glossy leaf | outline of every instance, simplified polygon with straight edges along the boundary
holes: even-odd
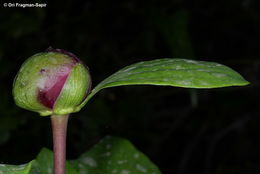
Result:
[[[136,63],[126,67],[113,74],[104,80],[100,83],[93,89],[91,93],[86,99],[79,107],[79,109],[83,107],[88,101],[91,98],[98,92],[102,89],[112,87],[130,85],[156,85],[169,86],[189,88],[215,88],[233,86],[240,86],[247,85],[249,82],[245,80],[242,76],[230,68],[221,64],[212,62],[190,60],[186,59],[170,59],[166,58],[164,59],[160,59]]]
[[[107,136],[92,148],[91,150],[84,154],[77,160],[73,162],[74,165],[78,170],[80,174],[138,174],[142,174],[146,173],[153,174],[162,174],[159,170],[146,156],[135,148],[128,140],[120,138]]]

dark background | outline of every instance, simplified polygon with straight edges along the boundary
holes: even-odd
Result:
[[[139,149],[149,156],[153,162],[159,166],[163,174],[187,174],[191,173],[212,174],[260,173],[260,128],[259,91],[260,44],[260,5],[258,0],[220,0],[216,1],[202,0],[153,0],[147,1],[135,0],[113,1],[105,0],[65,1],[57,2],[37,1],[47,4],[47,8],[4,8],[1,0],[0,16],[0,163],[20,164],[32,160],[43,146],[50,148],[52,143],[49,117],[41,117],[36,113],[31,112],[18,108],[14,103],[11,92],[13,79],[25,59],[36,53],[41,52],[50,46],[67,50],[74,53],[86,63],[90,69],[93,81],[93,86],[117,70],[125,66],[139,61],[170,57],[177,57],[219,62],[231,67],[243,75],[251,84],[245,87],[234,87],[206,90],[195,90],[169,87],[147,86],[132,86],[112,88],[104,90],[97,95],[79,112],[72,115],[69,123],[68,142],[68,158],[73,159],[77,157],[106,135],[115,135],[127,138]]]

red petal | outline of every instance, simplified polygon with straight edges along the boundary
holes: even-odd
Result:
[[[41,87],[39,87],[38,95],[38,99],[40,103],[47,107],[51,109],[53,109],[55,103],[67,79],[71,69],[71,67],[67,67],[65,66],[53,74],[48,74],[45,69],[40,71],[41,73],[45,73],[43,76],[45,77],[43,83],[43,88]]]

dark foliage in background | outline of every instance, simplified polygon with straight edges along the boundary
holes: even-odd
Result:
[[[216,1],[196,0],[174,0],[170,1],[152,0],[148,1],[130,0],[116,2],[103,0],[97,1],[86,1],[42,2],[48,4],[46,8],[4,8],[1,0],[0,16],[0,162],[16,164],[27,162],[34,158],[43,146],[51,148],[51,141],[50,122],[48,117],[41,117],[37,114],[19,108],[14,104],[11,93],[13,80],[19,68],[26,58],[36,53],[43,51],[50,46],[71,51],[79,57],[89,66],[94,86],[103,79],[120,68],[135,62],[157,58],[174,57],[189,58],[210,61],[215,61],[229,66],[242,74],[252,84],[247,87],[236,87],[208,90],[193,90],[168,87],[138,86],[119,87],[105,90],[93,98],[91,102],[81,111],[72,115],[69,125],[68,142],[68,158],[74,159],[94,144],[102,137],[109,134],[121,136],[127,138],[146,154],[157,164],[164,174],[182,174],[199,172],[204,174],[243,173],[255,173],[260,171],[260,144],[258,135],[260,119],[259,101],[260,31],[260,3],[256,0],[224,0]]]

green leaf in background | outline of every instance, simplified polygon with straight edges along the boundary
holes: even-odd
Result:
[[[167,58],[163,59],[159,59],[148,61],[141,62],[133,64],[124,68],[113,74],[104,80],[95,87],[90,94],[85,100],[79,107],[79,109],[83,107],[88,101],[91,98],[98,92],[102,89],[112,87],[128,85],[158,85],[179,87],[192,88],[215,88],[233,86],[240,86],[247,85],[249,82],[245,80],[242,76],[230,68],[221,64],[212,62],[190,60],[186,59],[170,59]]]
[[[32,162],[27,163],[29,164],[17,165],[10,165],[0,164],[0,174],[28,174],[31,168],[32,164]]]
[[[135,148],[128,140],[121,138],[108,136],[103,139],[97,144],[89,151],[81,156],[77,161],[73,161],[74,166],[79,170],[79,174],[142,174],[146,173],[153,174],[161,174],[160,170],[142,153]]]
[[[53,174],[53,152],[48,149],[44,148],[43,148],[38,155],[35,161],[36,164],[33,165],[33,169],[35,166],[39,172],[39,174],[48,174]],[[66,168],[67,174],[77,174],[76,170],[73,168],[69,162],[66,162]],[[30,174],[38,174],[38,173],[33,172],[35,173],[30,172]],[[35,171],[37,170],[35,169],[34,169]]]
[[[36,159],[27,164],[21,165],[8,165],[0,164],[0,174],[53,174],[53,152],[48,149],[44,148],[43,148],[38,155]],[[66,162],[66,168],[67,174],[78,174],[78,173],[72,166],[69,162]]]
[[[141,174],[145,173],[154,174],[161,174],[160,170],[142,153],[135,148],[128,140],[122,138],[107,136],[87,152],[82,155],[79,159],[71,161],[66,161],[66,170],[67,174]],[[21,165],[8,165],[0,164],[0,174],[53,174],[53,152],[45,148],[43,148],[38,155],[36,159],[32,161],[27,164]]]

